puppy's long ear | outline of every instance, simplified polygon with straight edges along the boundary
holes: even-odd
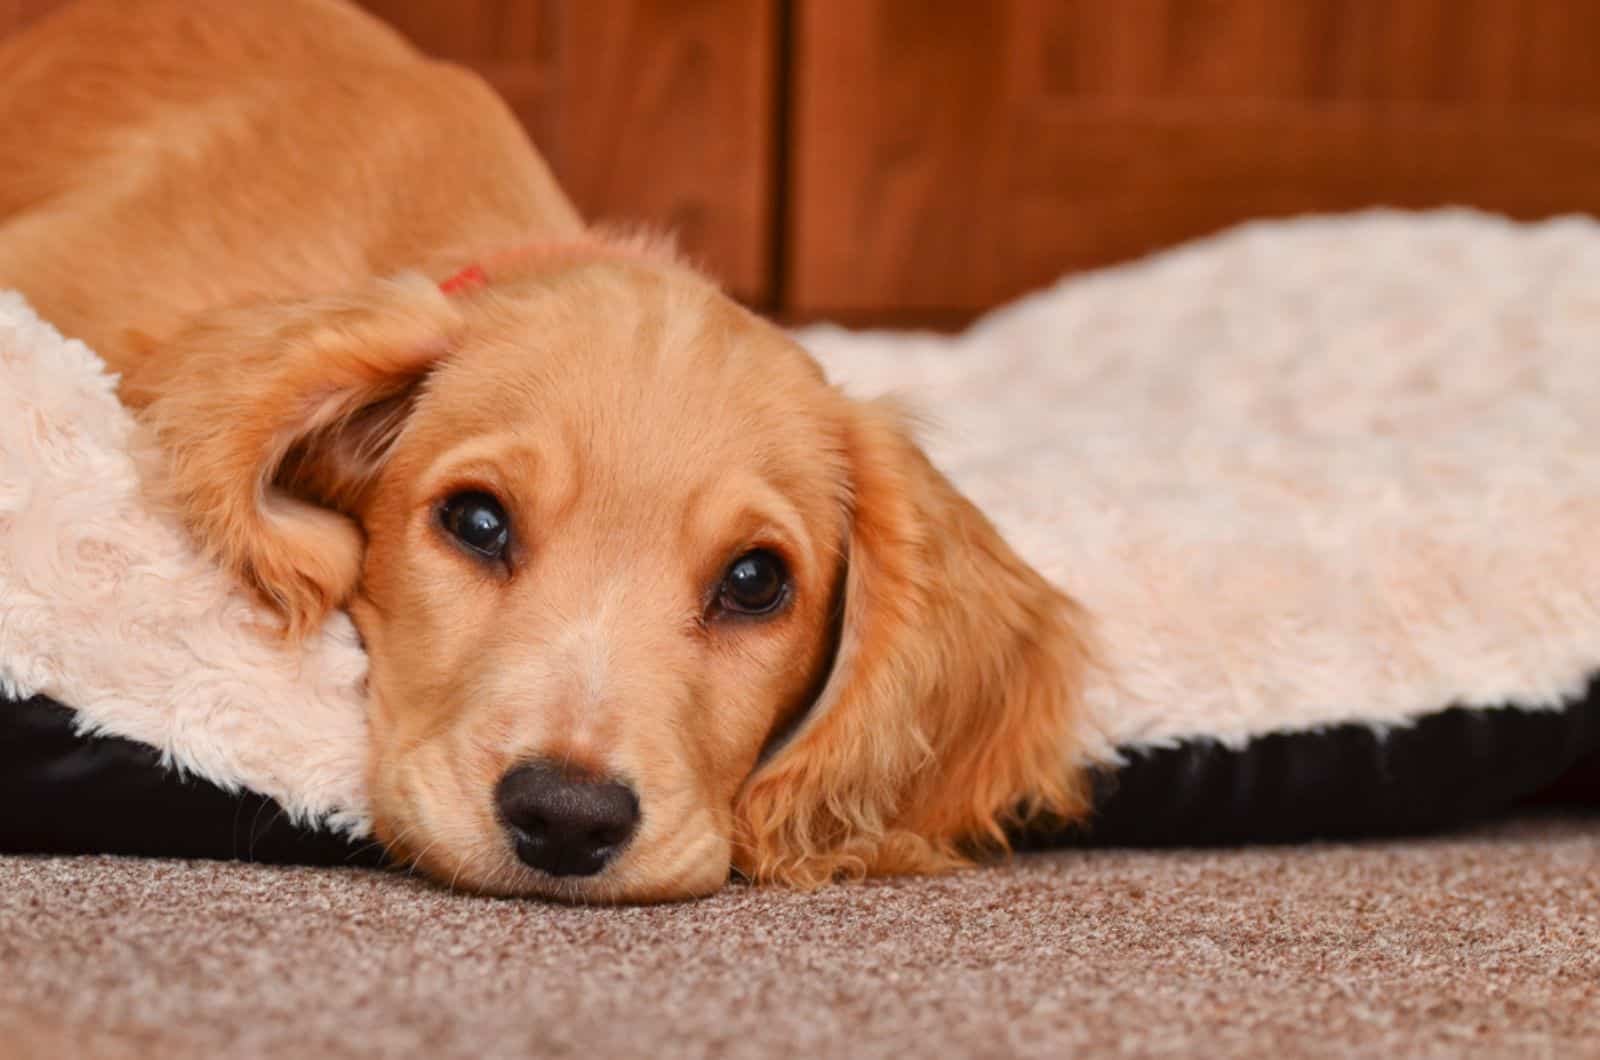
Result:
[[[753,775],[736,801],[735,866],[752,878],[813,887],[838,876],[933,871],[958,865],[980,850],[1006,848],[1005,825],[1031,815],[1079,816],[1085,805],[1076,771],[1078,705],[1086,654],[1079,609],[1016,556],[983,515],[954,489],[917,449],[891,408],[856,406],[847,446],[853,493],[842,637],[833,673],[802,728]]]
[[[158,488],[177,508],[202,547],[283,612],[290,635],[302,636],[348,598],[358,578],[363,547],[362,533],[347,514],[379,466],[403,419],[406,397],[459,327],[458,308],[426,279],[380,280],[354,292],[290,303],[261,304],[221,311],[152,351],[123,385],[123,400],[138,409],[160,450]],[[283,487],[293,478],[295,496]]]

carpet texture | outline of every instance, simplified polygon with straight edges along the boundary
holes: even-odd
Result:
[[[0,863],[0,1054],[79,1057],[532,1056],[1063,1056],[1072,1053],[1196,1056],[1600,1056],[1600,818],[1532,816],[1450,836],[1414,841],[1230,851],[1111,851],[1042,853],[957,877],[837,886],[811,895],[733,887],[702,903],[650,908],[574,908],[450,895],[420,880],[389,873],[136,860],[13,858]]]

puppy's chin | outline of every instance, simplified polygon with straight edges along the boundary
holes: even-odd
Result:
[[[595,875],[555,877],[523,865],[507,842],[476,844],[461,851],[439,843],[430,843],[417,855],[405,843],[393,844],[385,838],[397,865],[408,865],[435,881],[460,892],[512,898],[538,898],[577,904],[643,904],[686,900],[710,895],[726,884],[730,872],[727,853],[695,857],[691,870],[656,879],[625,855]],[[392,834],[389,828],[379,828],[380,837]],[[717,843],[726,851],[726,842]]]
[[[381,787],[374,810],[374,831],[394,867],[419,873],[455,891],[505,897],[533,897],[580,904],[655,903],[709,896],[726,884],[730,873],[731,845],[728,839],[693,819],[679,827],[647,826],[612,863],[590,876],[553,876],[525,865],[517,856],[512,841],[489,813],[452,812],[421,790],[407,791],[393,783]]]

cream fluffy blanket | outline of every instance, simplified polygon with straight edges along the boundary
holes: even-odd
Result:
[[[1423,215],[1380,213],[1249,226],[1131,266],[1075,278],[994,313],[957,338],[810,329],[800,336],[852,393],[900,392],[929,416],[928,449],[1034,564],[1081,601],[1095,619],[1100,662],[1089,692],[1092,757],[1115,762],[1118,748],[1204,736],[1237,743],[1263,732],[1356,721],[1387,727],[1454,704],[1550,708],[1579,695],[1600,664],[1600,458],[1600,225],[1576,218],[1527,227],[1456,211]],[[96,357],[39,322],[14,294],[0,301],[0,615],[0,687],[12,694],[42,692],[78,709],[84,725],[156,745],[184,770],[274,797],[296,818],[364,830],[362,658],[349,623],[340,617],[302,654],[278,648],[250,628],[265,617],[190,550],[177,526],[140,505],[129,447],[133,429]]]
[[[298,822],[321,821],[356,835],[366,831],[364,659],[351,623],[341,614],[299,650],[259,633],[271,617],[192,548],[180,526],[142,501],[135,466],[135,425],[115,398],[115,380],[93,352],[41,322],[15,292],[0,292],[0,533],[0,692],[15,699],[41,693],[76,708],[83,729],[122,736],[160,748],[168,762],[231,790],[240,786],[270,795]]]

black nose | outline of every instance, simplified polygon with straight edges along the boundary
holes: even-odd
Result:
[[[501,819],[510,831],[520,860],[553,876],[586,876],[598,873],[631,838],[639,820],[639,802],[633,791],[624,784],[567,770],[552,763],[538,762],[511,769],[497,785],[495,796]]]

